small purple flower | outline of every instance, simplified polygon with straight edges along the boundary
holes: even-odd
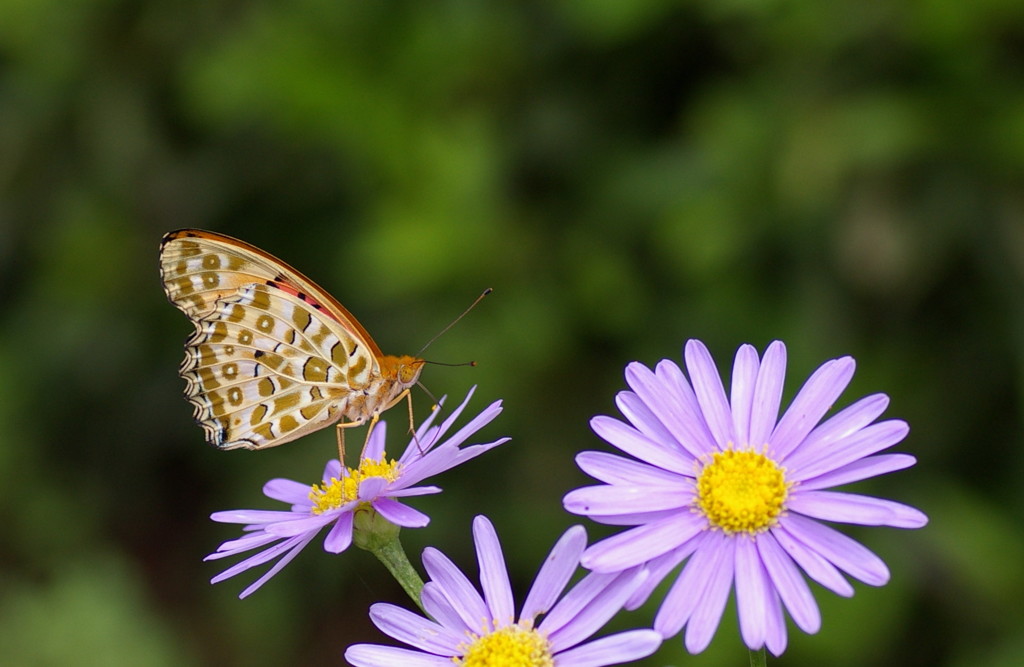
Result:
[[[272,479],[262,489],[269,498],[291,504],[290,510],[241,510],[217,512],[211,515],[213,521],[244,524],[245,536],[224,543],[204,560],[225,558],[260,548],[264,549],[229,568],[212,579],[211,583],[217,583],[258,565],[279,559],[267,572],[241,593],[240,598],[248,596],[283,568],[326,526],[332,526],[324,541],[325,550],[332,553],[344,552],[352,544],[354,519],[357,512],[371,510],[398,527],[419,528],[429,524],[428,516],[400,502],[400,498],[439,493],[441,489],[435,486],[414,486],[425,479],[454,467],[508,441],[505,437],[491,443],[459,447],[501,412],[501,401],[495,401],[447,440],[441,441],[473,395],[472,389],[462,403],[438,426],[432,426],[437,410],[421,425],[398,460],[388,459],[385,452],[386,422],[378,422],[366,443],[358,469],[343,468],[338,460],[327,461],[321,484],[309,485],[286,479]]]
[[[632,527],[592,546],[582,556],[582,565],[598,572],[615,572],[645,564],[651,575],[625,607],[636,609],[674,568],[687,561],[656,614],[654,628],[667,639],[686,627],[684,645],[693,654],[705,649],[715,634],[731,588],[735,586],[741,633],[746,646],[782,654],[787,642],[783,608],[803,631],[814,634],[820,627],[820,613],[803,574],[841,596],[852,596],[854,590],[841,571],[869,585],[883,585],[890,579],[887,567],[873,552],[820,521],[913,528],[925,526],[928,517],[914,508],[888,500],[826,489],[909,467],[916,461],[907,454],[876,454],[904,439],[909,427],[901,419],[872,423],[889,405],[884,393],[867,396],[819,423],[851,380],[855,364],[850,356],[826,362],[807,381],[779,419],[786,360],[784,344],[774,341],[760,360],[753,346],[742,345],[735,358],[729,396],[705,345],[691,339],[684,349],[689,382],[677,364],[663,359],[653,372],[637,362],[626,367],[626,379],[632,391],[619,392],[615,402],[629,423],[607,416],[596,416],[590,424],[598,435],[636,460],[599,452],[581,452],[575,460],[584,471],[604,484],[571,491],[563,500],[567,510],[602,523]]]
[[[374,624],[386,634],[416,648],[411,649],[369,644],[352,645],[344,656],[355,667],[460,665],[471,667],[490,665],[534,665],[538,667],[597,667],[623,663],[650,656],[661,645],[661,635],[650,629],[627,631],[584,643],[617,612],[648,576],[640,567],[612,574],[590,573],[558,601],[571,576],[578,568],[580,556],[586,545],[586,532],[581,526],[573,526],[559,539],[541,567],[517,619],[510,582],[501,547],[492,524],[485,516],[476,516],[473,525],[482,595],[456,566],[437,549],[426,548],[422,560],[431,580],[422,589],[422,603],[430,619],[385,602],[372,605],[370,613]],[[537,617],[545,617],[535,626]]]

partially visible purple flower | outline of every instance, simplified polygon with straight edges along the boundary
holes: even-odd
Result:
[[[438,426],[432,426],[437,410],[421,425],[397,461],[386,457],[386,422],[378,421],[367,441],[357,469],[343,468],[338,460],[327,461],[321,484],[309,485],[286,479],[274,479],[265,484],[263,491],[269,498],[291,504],[290,510],[240,510],[217,512],[211,515],[213,521],[244,524],[245,536],[224,543],[204,560],[225,558],[257,549],[263,549],[212,578],[211,583],[217,583],[256,566],[278,559],[270,569],[240,594],[243,599],[256,590],[285,566],[325,527],[332,526],[324,541],[325,550],[332,553],[344,552],[352,544],[354,519],[357,511],[373,511],[398,527],[419,528],[429,524],[428,516],[400,502],[401,498],[438,493],[442,490],[435,486],[415,486],[427,478],[448,470],[507,441],[505,437],[491,443],[459,447],[501,412],[501,401],[495,401],[450,437],[443,439],[472,396],[472,389],[462,403]]]
[[[928,517],[914,508],[888,500],[826,489],[909,467],[916,461],[907,454],[877,454],[904,439],[909,427],[901,419],[873,423],[889,404],[885,394],[869,395],[820,422],[852,379],[855,363],[849,356],[824,363],[804,384],[785,413],[779,418],[786,362],[785,345],[774,341],[760,360],[754,347],[744,344],[736,353],[729,396],[705,345],[693,339],[684,347],[689,382],[677,364],[664,359],[653,372],[637,362],[626,367],[626,379],[632,391],[619,392],[615,402],[629,423],[605,415],[590,422],[597,435],[635,459],[599,452],[582,452],[576,457],[581,469],[604,484],[573,490],[563,500],[567,510],[602,523],[632,527],[588,548],[581,564],[597,572],[616,572],[645,564],[651,575],[625,608],[638,608],[668,574],[687,561],[662,603],[653,625],[666,639],[686,628],[684,644],[692,654],[704,650],[715,634],[731,588],[735,587],[741,634],[747,646],[781,655],[787,643],[783,608],[803,631],[814,634],[820,627],[820,612],[803,575],[844,597],[854,593],[842,572],[870,585],[882,585],[890,579],[887,567],[873,552],[820,521],[913,528],[925,526]]]
[[[374,624],[386,634],[415,648],[411,649],[369,644],[352,645],[344,656],[355,667],[460,665],[471,667],[490,665],[529,665],[539,667],[598,667],[637,660],[653,654],[661,644],[661,635],[650,629],[627,631],[584,643],[618,612],[647,576],[641,568],[610,574],[590,573],[559,600],[571,576],[578,568],[580,555],[586,546],[586,532],[581,526],[573,526],[559,539],[541,567],[518,616],[515,611],[512,591],[501,547],[492,524],[486,517],[476,516],[473,526],[482,595],[456,566],[438,550],[427,547],[422,558],[431,580],[422,589],[422,603],[430,619],[385,602],[372,605],[370,613]]]

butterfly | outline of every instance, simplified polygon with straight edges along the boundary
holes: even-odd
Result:
[[[338,423],[339,450],[343,450],[343,428],[376,422],[380,414],[409,396],[409,388],[417,382],[425,361],[417,357],[384,355],[364,327],[333,297],[307,277],[274,256],[240,240],[209,231],[184,229],[165,234],[160,245],[160,274],[167,298],[191,320],[196,329],[186,342],[180,375],[186,382],[185,394],[209,443],[221,449],[263,449],[280,445],[332,424]]]

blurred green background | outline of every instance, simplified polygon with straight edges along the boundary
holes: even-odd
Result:
[[[685,338],[702,338],[726,369],[738,344],[786,340],[790,354],[788,397],[823,360],[850,353],[860,369],[842,403],[879,390],[893,397],[888,416],[908,419],[912,434],[896,449],[917,455],[919,466],[855,488],[915,505],[932,517],[923,531],[848,530],[890,564],[892,583],[841,600],[817,587],[824,627],[813,637],[790,626],[790,649],[774,665],[1024,665],[1021,376],[1024,365],[1024,5],[1017,0],[887,2],[768,0],[473,2],[2,0],[0,9],[0,428],[0,665],[249,665],[342,664],[344,648],[353,642],[389,642],[365,617],[372,601],[407,602],[379,565],[363,551],[327,556],[317,541],[251,599],[235,598],[253,576],[208,584],[224,565],[200,560],[238,530],[207,520],[213,510],[274,506],[259,489],[272,476],[315,482],[335,443],[330,429],[267,452],[217,452],[192,422],[176,370],[191,326],[161,293],[155,253],[162,233],[195,226],[238,236],[292,263],[345,302],[389,353],[413,353],[487,286],[496,293],[429,350],[431,360],[479,362],[476,368],[427,368],[423,381],[434,394],[459,398],[476,383],[475,409],[502,397],[506,412],[479,437],[515,441],[436,480],[446,493],[413,501],[433,522],[402,537],[416,564],[422,547],[436,545],[472,572],[471,517],[486,512],[501,534],[521,595],[556,536],[577,520],[560,509],[563,493],[588,482],[572,462],[575,451],[605,447],[588,429],[592,414],[611,413],[626,362],[679,358]],[[732,604],[710,650],[690,657],[675,637],[644,665],[745,665]],[[649,624],[654,605],[621,618],[621,629]],[[430,399],[416,394],[420,418]]]

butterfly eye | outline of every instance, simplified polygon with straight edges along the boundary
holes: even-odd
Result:
[[[398,377],[400,382],[407,385],[412,384],[416,381],[422,369],[424,361],[422,360],[409,357],[399,366],[398,373]]]

